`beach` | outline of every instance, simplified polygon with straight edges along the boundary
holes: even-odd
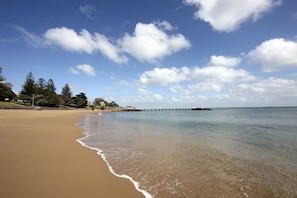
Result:
[[[86,197],[90,198],[95,197],[144,197],[141,193],[137,191],[132,183],[128,179],[117,177],[110,172],[105,162],[97,155],[95,151],[82,146],[76,140],[83,137],[82,133],[83,129],[75,125],[84,115],[93,112],[85,110],[44,110],[40,111],[32,110],[0,110],[0,157],[1,161],[0,168],[0,197],[28,197],[33,198],[38,197]]]

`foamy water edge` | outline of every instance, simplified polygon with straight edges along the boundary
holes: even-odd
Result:
[[[86,132],[85,129],[83,125],[80,125],[81,122],[80,122],[75,125],[81,128],[83,128],[83,134],[86,136],[78,139],[76,139],[76,143],[77,142],[83,146],[89,148],[89,149],[97,151],[96,153],[104,160],[107,165],[110,172],[116,176],[122,178],[129,179],[133,184],[136,190],[142,193],[145,197],[146,198],[153,198],[153,196],[151,194],[144,190],[140,189],[139,184],[140,183],[132,179],[133,178],[129,176],[124,174],[122,175],[118,174],[114,171],[112,167],[106,159],[106,157],[102,150],[94,147],[91,147],[87,145],[82,141],[90,136],[85,134],[87,134],[87,130]],[[98,113],[98,115],[101,115],[101,113]]]

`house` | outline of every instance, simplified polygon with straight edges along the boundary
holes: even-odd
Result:
[[[137,109],[136,108],[135,106],[126,106],[126,110],[130,111],[129,110],[131,111],[132,109],[132,111]]]

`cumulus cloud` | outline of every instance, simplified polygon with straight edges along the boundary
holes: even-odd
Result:
[[[163,98],[160,102],[165,102],[169,105],[180,106],[185,103],[188,106],[192,104],[208,105],[237,106],[261,106],[265,105],[269,106],[280,105],[294,105],[297,97],[297,80],[292,80],[272,77],[268,78],[257,78],[252,74],[245,70],[237,67],[240,63],[241,59],[236,57],[216,56],[212,56],[205,67],[189,67],[185,66],[181,68],[172,67],[166,68],[156,68],[145,72],[140,75],[138,82],[138,93],[144,96],[154,96],[154,101],[151,97],[142,97],[140,104],[146,104],[154,105],[157,100],[155,96],[159,96],[159,98]],[[170,97],[165,93],[170,93]]]
[[[162,86],[164,87],[170,85],[168,89],[172,93],[182,93],[186,95],[191,95],[196,94],[202,92],[218,92],[223,91],[226,87],[233,86],[237,86],[237,84],[244,83],[252,82],[256,80],[256,77],[246,71],[242,69],[237,69],[219,66],[209,66],[201,68],[199,67],[188,68],[190,67],[175,68],[177,67],[165,68],[156,68],[152,70],[144,72],[140,77],[139,82],[140,85],[151,86]],[[182,86],[182,84],[187,84],[186,86]]]
[[[247,82],[252,81],[256,79],[253,75],[246,71],[242,69],[235,69],[231,68],[221,67],[209,66],[211,67],[206,67],[202,68],[198,67],[193,68],[193,70],[191,73],[192,78],[195,82],[196,81],[206,80],[210,82],[225,83],[230,83]]]
[[[95,71],[93,67],[87,64],[82,64],[84,65],[78,65],[76,68],[83,72],[85,74],[89,76],[96,76],[96,75]]]
[[[163,58],[179,51],[190,47],[190,42],[181,34],[167,34],[167,31],[171,31],[175,29],[168,21],[157,21],[148,24],[138,23],[135,28],[134,34],[132,36],[127,33],[121,38],[114,40],[108,39],[105,35],[95,32],[96,33],[91,33],[85,29],[83,29],[79,32],[67,27],[60,27],[48,29],[43,35],[43,37],[38,36],[29,32],[23,28],[17,27],[15,28],[24,35],[26,42],[35,47],[56,46],[68,51],[91,54],[99,52],[103,55],[116,63],[128,63],[128,57],[124,54],[129,54],[141,61],[145,61],[151,63],[155,63]]]
[[[91,53],[98,51],[110,59],[117,63],[126,63],[129,61],[125,55],[122,55],[118,48],[107,39],[104,35],[97,33],[93,34],[93,35],[84,29],[78,33],[71,29],[64,27],[60,28],[53,28],[46,31],[44,37],[49,45],[54,45],[59,46],[65,49],[65,50],[78,52]]]
[[[259,101],[258,102],[263,105],[263,101],[264,102],[268,105],[294,105],[296,100],[297,94],[297,81],[293,80],[285,79],[271,77],[267,79],[262,79],[253,83],[247,84],[239,84],[237,88],[236,93],[241,96],[240,97],[246,101],[255,102]]]
[[[95,70],[94,69],[91,65],[87,64],[81,64],[83,65],[79,65],[74,68],[75,67],[69,67],[68,71],[73,74],[77,74],[77,75],[81,73],[81,72],[85,74],[85,75],[92,76],[96,76]]]
[[[283,70],[292,68],[297,67],[297,42],[293,41],[286,40],[282,38],[276,38],[264,42],[260,45],[258,46],[248,54],[249,57],[253,62],[261,64],[262,68],[264,72],[270,72]]]
[[[45,32],[44,36],[48,44],[52,45],[56,45],[60,46],[66,50],[73,51],[89,53],[91,53],[95,50],[95,46],[93,41],[92,36],[87,30],[83,29],[80,33],[76,33],[73,29],[71,29],[64,27],[60,27],[62,28],[54,28],[50,29]]]
[[[181,68],[172,67],[168,68],[155,68],[152,70],[147,71],[141,74],[138,81],[138,85],[141,89],[137,90],[144,95],[149,94],[153,95],[155,93],[148,90],[150,86],[159,86],[163,88],[158,88],[155,90],[164,89],[168,89],[169,93],[173,94],[174,98],[167,98],[167,103],[171,102],[174,103],[181,100],[187,103],[192,103],[198,100],[201,101],[206,101],[206,98],[216,101],[227,100],[234,94],[234,90],[238,90],[241,91],[242,89],[238,88],[238,85],[248,85],[257,82],[257,78],[246,70],[242,69],[235,69],[241,63],[241,59],[236,57],[215,56],[215,55],[210,58],[208,65],[204,67],[189,67],[185,66]]]
[[[89,4],[82,6],[79,7],[80,12],[84,14],[87,18],[91,19],[95,19],[94,13],[95,15],[96,11],[96,8],[92,5],[87,5]]]
[[[232,57],[218,56],[213,55],[210,60],[209,65],[214,66],[230,67],[234,67],[238,66],[241,62],[241,58],[236,57]]]
[[[161,22],[157,22],[146,24],[142,23],[138,23],[135,28],[133,35],[127,34],[121,39],[119,41],[122,50],[127,53],[141,61],[146,61],[150,63],[155,63],[162,59],[163,57],[168,56],[183,49],[186,49],[190,47],[190,42],[181,34],[175,34],[169,35],[164,31],[172,30],[172,26],[168,22],[165,21]]]
[[[242,0],[238,1],[230,0],[184,0],[184,3],[188,5],[192,5],[198,8],[198,10],[194,15],[195,19],[200,19],[208,23],[212,26],[214,30],[221,31],[230,32],[235,30],[239,28],[240,24],[250,19],[257,21],[262,14],[270,10],[274,7],[281,4],[281,0]]]
[[[180,68],[171,67],[173,68],[156,68],[150,71],[147,71],[142,74],[139,81],[142,85],[152,85],[165,86],[169,84],[182,82],[183,81],[187,80],[188,75],[189,77],[190,72],[189,68],[185,67],[178,69]]]

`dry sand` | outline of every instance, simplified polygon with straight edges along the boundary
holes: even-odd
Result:
[[[91,111],[53,110],[42,111],[26,110],[0,110],[0,197],[7,198],[14,197],[47,198],[45,197],[81,198],[104,197],[108,198],[115,197],[126,197],[130,198],[139,197],[144,197],[141,193],[137,191],[129,180],[117,177],[110,173],[106,164],[94,151],[82,146],[74,140],[83,137],[82,129],[73,125],[81,119],[83,115]]]

